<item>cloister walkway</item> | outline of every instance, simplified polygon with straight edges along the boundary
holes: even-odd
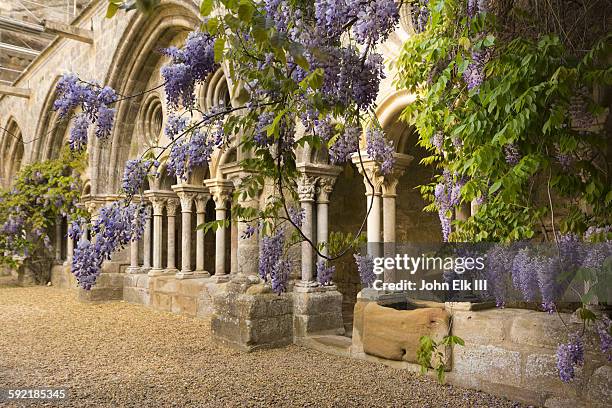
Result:
[[[381,406],[414,407],[512,407],[514,403],[475,391],[440,385],[431,379],[381,365],[325,354],[298,346],[247,353],[238,352],[216,344],[211,340],[209,324],[205,321],[153,310],[123,302],[92,304],[78,303],[70,291],[47,287],[16,288],[4,278],[0,278],[0,388],[19,387],[67,387],[70,399],[55,406],[69,406],[216,407],[326,406],[343,407],[370,407]]]

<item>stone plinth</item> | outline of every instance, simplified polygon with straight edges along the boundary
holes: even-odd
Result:
[[[292,294],[276,295],[262,284],[248,286],[231,282],[220,284],[220,291],[213,295],[214,311],[211,321],[211,327],[213,335],[217,340],[229,346],[245,351],[252,351],[258,349],[279,347],[291,344],[293,340],[293,303]]]
[[[299,343],[302,338],[312,335],[320,335],[324,334],[335,335],[343,335],[345,331],[342,316],[342,294],[333,288],[329,289],[320,287],[308,289],[296,286],[293,293],[293,325],[295,342]]]
[[[77,297],[80,301],[89,302],[99,302],[119,300],[123,300],[123,290],[125,273],[124,272],[124,265],[114,262],[107,262],[103,264],[101,273],[97,279],[95,284],[90,290],[86,290],[79,288]]]

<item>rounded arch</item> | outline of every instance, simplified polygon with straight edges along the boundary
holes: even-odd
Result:
[[[40,115],[40,119],[37,126],[34,143],[31,156],[31,161],[42,161],[56,158],[58,157],[65,142],[69,120],[65,118],[61,118],[58,113],[52,108],[57,95],[56,86],[61,76],[57,76],[51,85],[44,102]]]
[[[223,68],[219,68],[217,71],[210,75],[206,82],[200,87],[198,94],[200,105],[205,111],[217,106],[231,106],[231,99],[228,81],[225,75]]]
[[[378,106],[375,111],[376,116],[388,139],[392,141],[397,153],[410,153],[416,144],[417,133],[415,127],[399,119],[401,114],[407,106],[416,100],[416,95],[412,94],[406,90],[402,90],[393,93],[383,100]]]
[[[148,80],[151,76],[154,68],[163,56],[157,51],[169,45],[174,38],[197,27],[199,20],[199,13],[195,2],[174,0],[162,3],[152,15],[137,14],[132,18],[120,42],[120,46],[113,57],[114,64],[108,74],[105,82],[121,95],[138,95],[144,91]],[[136,118],[145,96],[144,94],[118,104],[115,122],[115,126],[108,142],[94,140],[92,158],[92,180],[106,180],[106,185],[92,185],[93,194],[103,191],[112,192],[118,189],[124,163],[128,159],[131,139],[135,129]]]
[[[15,119],[12,116],[8,121],[5,127],[0,140],[0,180],[3,187],[9,187],[16,173],[20,170],[25,150],[22,133],[20,128]]]

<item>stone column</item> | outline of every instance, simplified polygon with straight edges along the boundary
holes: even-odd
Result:
[[[223,277],[226,273],[225,269],[226,261],[225,257],[226,251],[225,243],[226,239],[226,227],[220,227],[216,229],[215,236],[215,277]],[[215,213],[217,221],[221,221],[226,219],[227,207],[227,203],[230,194],[230,190],[221,186],[218,186],[211,189],[212,196],[215,203]]]
[[[250,237],[242,239],[248,226],[247,221],[235,219],[238,238],[236,252],[236,261],[237,281],[242,281],[251,283],[255,283],[259,282],[258,270],[259,252],[259,234],[255,233]],[[252,197],[244,199],[239,197],[239,204],[244,207],[259,208],[259,192],[257,192],[257,197]],[[240,179],[235,180],[236,185],[239,185]]]
[[[205,246],[204,237],[205,239],[204,230],[200,226],[205,223],[205,216],[206,206],[210,195],[206,194],[198,194],[195,199],[196,208],[197,214],[197,226],[198,228],[196,232],[196,272],[202,274],[208,275],[204,268],[205,250]]]
[[[329,237],[329,222],[328,218],[329,196],[333,190],[333,187],[335,183],[335,178],[331,177],[321,177],[318,182],[317,197],[316,205],[317,209],[317,245],[320,249],[320,252],[324,255],[329,255],[327,244]],[[325,260],[319,254],[318,261]],[[326,243],[325,247],[321,248],[321,244]]]
[[[66,261],[64,263],[64,265],[71,265],[73,257],[74,249],[74,242],[72,238],[68,236],[67,241]]]
[[[153,268],[148,272],[149,276],[158,276],[163,274],[162,263],[162,240],[163,212],[166,200],[164,197],[149,197],[153,207]]]
[[[166,204],[167,226],[167,263],[166,268],[168,272],[176,273],[178,271],[176,267],[176,211],[179,205],[178,199],[173,199],[168,199]]]
[[[151,249],[152,227],[152,221],[151,208],[147,207],[145,214],[145,225],[143,237],[143,266],[142,268],[143,272],[148,272],[151,268]]]
[[[182,216],[182,237],[181,242],[182,252],[181,271],[176,274],[177,278],[181,279],[194,277],[194,273],[191,269],[191,236],[192,230],[191,221],[193,202],[196,193],[182,191],[177,193],[180,199]]]
[[[130,266],[126,269],[126,273],[139,273],[141,269],[140,268],[138,264],[138,251],[139,241],[137,240],[132,240],[130,243]]]
[[[380,188],[381,184],[381,178],[377,170],[372,169],[368,171],[368,178],[364,177],[364,183],[366,187],[366,191],[367,205],[366,209],[367,213],[367,254],[375,257],[380,257],[381,227],[381,193]]]
[[[230,273],[233,274],[237,273],[238,262],[237,261],[237,252],[238,242],[240,238],[238,234],[238,223],[233,220],[230,220],[230,247],[231,245],[230,254]]]
[[[393,174],[386,178],[382,186],[383,214],[383,227],[384,257],[395,257],[396,227],[396,190],[399,176]],[[384,278],[384,282],[392,282],[396,280],[396,271],[394,267],[392,270],[385,269]]]
[[[302,175],[298,181],[298,191],[300,204],[303,212],[302,231],[304,235],[310,242],[304,240],[301,244],[301,281],[296,284],[302,287],[313,287],[317,286],[317,282],[313,278],[313,250],[312,246],[313,234],[313,208],[315,192],[315,179],[306,175]]]
[[[55,258],[56,262],[61,263],[62,259],[62,240],[63,242],[62,225],[63,219],[60,217],[58,217],[55,224]]]

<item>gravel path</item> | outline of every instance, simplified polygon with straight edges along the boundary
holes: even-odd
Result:
[[[296,346],[242,354],[211,342],[209,326],[206,322],[122,302],[99,304],[86,304],[75,301],[69,292],[47,287],[19,288],[0,283],[0,388],[17,387],[67,387],[70,399],[55,406],[154,407],[274,407],[278,406],[389,407],[510,407],[516,404],[482,393],[438,384],[434,381],[411,373],[376,364],[329,355]]]

